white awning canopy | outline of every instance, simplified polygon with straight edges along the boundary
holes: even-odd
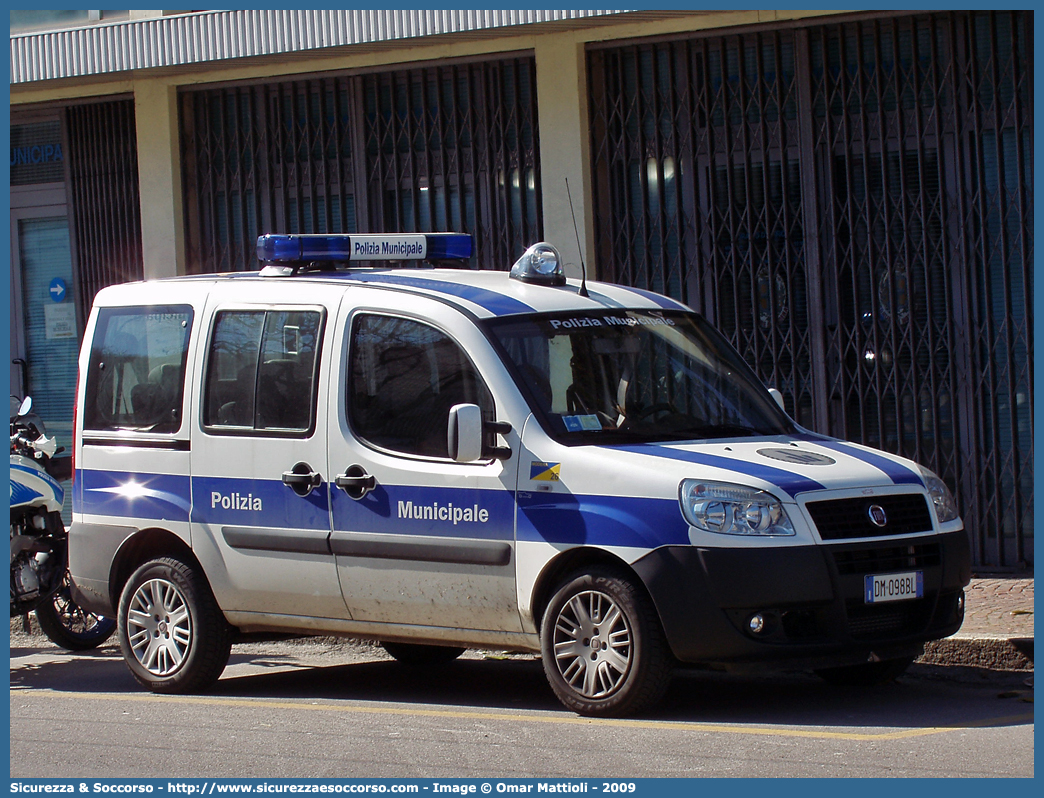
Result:
[[[323,49],[448,34],[479,33],[499,28],[544,23],[576,23],[598,17],[627,13],[622,10],[256,10],[208,11],[11,35],[11,84],[101,75],[134,70],[180,67],[231,59],[301,53]]]

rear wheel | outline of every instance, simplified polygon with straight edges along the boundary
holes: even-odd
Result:
[[[57,645],[71,651],[87,650],[98,646],[107,641],[116,629],[115,620],[90,613],[78,606],[72,598],[68,573],[61,585],[51,598],[37,607],[35,611],[38,622],[42,630],[49,639]]]
[[[391,642],[382,642],[381,644],[385,651],[399,662],[414,667],[433,667],[446,664],[457,659],[466,649],[457,647]]]
[[[123,655],[136,679],[155,693],[186,693],[205,689],[216,682],[228,661],[231,645],[231,629],[217,605],[205,578],[192,566],[172,556],[147,562],[133,574],[123,590],[118,615],[118,632]]]
[[[636,713],[652,705],[662,697],[671,677],[670,657],[659,617],[646,594],[630,577],[613,569],[598,568],[566,579],[556,591],[544,613],[541,629],[542,659],[546,676],[557,697],[568,708],[580,714],[595,716],[622,716]]]
[[[880,685],[893,681],[904,673],[915,658],[911,656],[894,659],[863,663],[847,666],[816,670],[815,673],[824,680],[834,685],[865,687]]]

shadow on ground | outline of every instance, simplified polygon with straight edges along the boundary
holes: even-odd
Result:
[[[642,716],[645,720],[797,726],[917,728],[975,725],[1000,726],[1025,723],[1032,710],[1032,681],[1023,673],[915,664],[900,681],[875,688],[844,688],[826,684],[809,673],[782,673],[754,676],[680,670],[660,707]],[[532,657],[479,657],[472,651],[467,657],[439,667],[414,668],[383,657],[378,650],[311,652],[305,662],[297,652],[306,650],[285,644],[274,651],[235,650],[225,675],[206,695],[217,698],[371,702],[377,705],[507,712],[564,712],[546,682],[540,662]],[[12,701],[20,689],[146,695],[124,664],[117,648],[110,646],[94,651],[74,654],[46,648],[16,647],[11,650]],[[977,699],[974,717],[969,716],[969,701],[954,701],[955,690]]]

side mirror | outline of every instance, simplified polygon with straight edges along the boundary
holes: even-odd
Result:
[[[777,389],[772,387],[767,390],[776,402],[780,409],[786,412],[783,394]]]
[[[457,462],[463,463],[476,461],[481,459],[483,450],[483,423],[481,409],[476,404],[457,404],[450,409],[448,421],[447,440],[449,457]]]

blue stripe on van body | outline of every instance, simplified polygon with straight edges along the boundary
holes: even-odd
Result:
[[[186,522],[190,520],[201,523],[327,530],[329,523],[326,486],[322,486],[305,498],[299,497],[279,480],[258,480],[237,478],[191,477],[180,475],[156,474],[77,469],[74,505],[75,512],[138,519]]]
[[[790,495],[795,496],[800,493],[826,489],[823,485],[805,476],[778,468],[740,459],[736,459],[699,452],[672,449],[659,444],[629,445],[604,447],[611,450],[617,450],[640,454],[653,458],[662,458],[699,465],[724,469],[743,475],[756,478],[777,486]]]
[[[634,293],[656,304],[660,307],[665,309],[686,311],[690,310],[685,305],[673,299],[657,293],[627,286],[617,286],[625,290]]]
[[[314,489],[305,497],[301,497],[280,480],[200,476],[192,478],[192,522],[243,527],[259,527],[310,530],[325,530],[329,529],[328,496],[329,487],[325,483]]]
[[[511,490],[390,485],[379,485],[359,501],[350,498],[343,490],[332,488],[334,530],[341,531],[466,538],[509,541],[513,539],[514,517],[514,496]],[[485,522],[475,519],[476,512],[487,513]]]
[[[688,526],[681,514],[678,500],[592,495],[579,496],[567,493],[534,491],[518,493],[517,534],[515,530],[515,496],[507,490],[381,485],[357,502],[339,490],[333,490],[334,526],[337,531],[384,533],[400,537],[413,536],[511,541],[517,535],[518,540],[571,545],[619,546],[651,548],[664,545],[689,543]],[[470,512],[472,521],[452,520],[458,511]],[[474,520],[475,509],[488,511],[487,522]]]
[[[813,441],[816,445],[836,451],[861,461],[884,472],[895,484],[910,484],[924,487],[924,482],[920,475],[907,467],[885,456],[864,450],[839,441],[827,439],[814,439]]]
[[[169,521],[189,521],[189,505],[190,477],[181,475],[157,474],[77,469],[74,496],[74,511],[87,514]]]
[[[666,545],[683,545],[689,543],[688,524],[681,515],[679,500],[544,492],[520,492],[518,496],[517,537],[519,541],[529,541],[565,545],[618,546],[651,549]]]
[[[420,289],[448,295],[474,303],[496,316],[500,316],[534,312],[534,308],[512,297],[480,287],[465,284],[397,274],[361,272],[348,272],[345,278],[362,282],[372,282]]]

